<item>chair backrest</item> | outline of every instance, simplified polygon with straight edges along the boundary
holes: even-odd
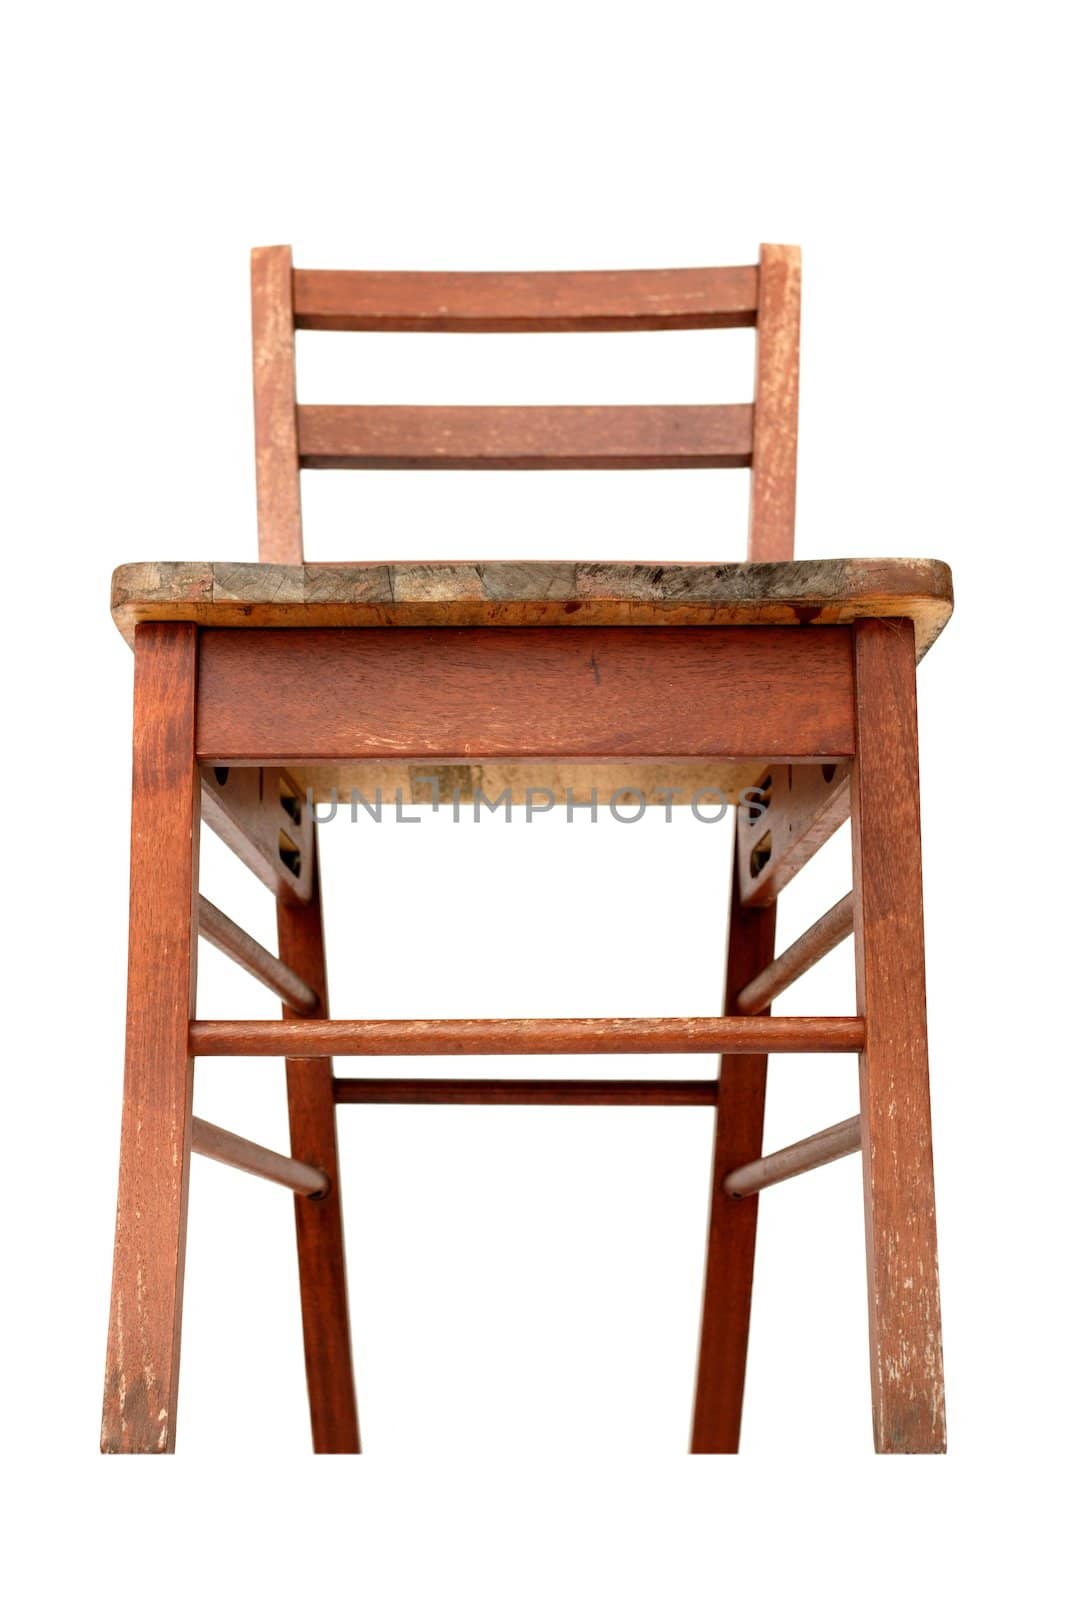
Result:
[[[748,560],[791,560],[794,544],[801,252],[793,246],[762,245],[757,266],[700,269],[507,273],[294,270],[289,246],[262,247],[252,252],[255,427],[260,561],[282,563],[302,562],[300,468],[476,468],[480,469],[734,467],[751,469]],[[735,328],[757,328],[754,405],[545,407],[475,406],[303,406],[296,401],[294,330],[449,332],[560,332]]]

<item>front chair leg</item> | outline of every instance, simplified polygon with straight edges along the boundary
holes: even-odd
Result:
[[[911,622],[868,620],[855,624],[856,754],[852,784],[857,1000],[866,1021],[866,1046],[859,1065],[864,1176],[874,1440],[878,1452],[935,1453],[946,1447],[926,1029],[914,636]]]
[[[197,640],[193,625],[157,623],[137,627],[135,661],[129,947],[125,1073],[117,1218],[101,1448],[106,1452],[170,1453],[174,1449],[189,1170],[193,1071],[187,1035],[194,1002],[200,785],[194,747]]]

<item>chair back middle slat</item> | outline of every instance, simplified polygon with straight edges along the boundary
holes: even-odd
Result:
[[[305,468],[536,469],[593,469],[750,466],[754,407],[742,404],[695,406],[298,406],[297,415],[299,462]]]

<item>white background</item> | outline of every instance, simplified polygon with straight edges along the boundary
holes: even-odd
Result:
[[[7,866],[4,1419],[15,1512],[15,1592],[371,1594],[889,1593],[1042,1580],[1060,1419],[1060,1044],[1055,1041],[1060,499],[1060,259],[1049,7],[645,4],[41,6],[22,15],[3,70],[8,180],[5,313]],[[722,264],[755,260],[760,239],[800,242],[806,254],[798,554],[942,557],[954,567],[958,615],[920,672],[931,1046],[951,1455],[944,1460],[874,1460],[869,1433],[859,1165],[848,1160],[764,1198],[743,1449],[740,1460],[686,1458],[712,1127],[709,1111],[340,1110],[355,1348],[366,1457],[314,1461],[308,1447],[290,1199],[282,1192],[197,1160],[192,1191],[179,1454],[170,1462],[96,1457],[121,1089],[131,657],[107,617],[108,574],[122,560],[252,558],[255,542],[247,278],[250,245],[290,241],[306,266],[529,268]],[[335,1015],[700,1014],[719,1002],[729,831],[653,815],[638,824],[332,826],[322,845]],[[310,558],[559,557],[726,559],[743,555],[745,474],[316,475],[304,487]],[[750,333],[529,340],[300,335],[302,399],[587,402],[747,398]],[[857,1108],[852,1061],[797,1056],[772,1067],[767,1142],[788,1142]],[[281,1066],[214,1061],[198,1068],[197,1112],[284,1147]],[[848,887],[848,840],[840,834],[781,904],[782,939],[790,938]],[[203,889],[262,938],[270,936],[269,898],[207,834]],[[200,1015],[271,1015],[268,996],[204,947]],[[845,1012],[854,1003],[849,945],[802,983],[783,1010]],[[632,1060],[618,1070],[673,1072],[676,1063]]]

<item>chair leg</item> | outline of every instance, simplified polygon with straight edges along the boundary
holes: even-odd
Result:
[[[692,1453],[734,1453],[738,1450],[745,1379],[758,1208],[758,1195],[736,1200],[723,1191],[726,1174],[761,1155],[767,1071],[767,1056],[724,1056],[720,1062],[711,1186],[709,1232],[702,1321],[691,1442]],[[776,906],[745,907],[740,903],[737,863],[734,855],[727,956],[724,1015],[734,1015],[736,996],[742,988],[774,958]]]
[[[315,1453],[356,1453],[360,1450],[348,1307],[331,1058],[291,1059],[285,1062],[292,1155],[328,1173],[330,1190],[322,1197],[294,1197],[305,1353],[313,1443]],[[318,852],[314,851],[314,891],[307,904],[279,899],[277,908],[279,957],[312,987],[320,998],[315,1016],[328,1017],[328,1004]],[[286,1008],[285,1016],[297,1016]]]
[[[193,750],[197,646],[196,627],[186,624],[147,624],[136,629],[129,944],[125,1075],[117,1216],[101,1448],[106,1452],[170,1452],[174,1449],[189,1170],[193,1070],[187,1039],[194,1000],[200,784]]]
[[[860,1071],[874,1441],[879,1453],[935,1453],[946,1447],[926,1029],[917,734],[913,628],[910,622],[868,620],[855,625],[856,753],[852,782],[855,919],[858,1008],[866,1017],[867,1040]]]

